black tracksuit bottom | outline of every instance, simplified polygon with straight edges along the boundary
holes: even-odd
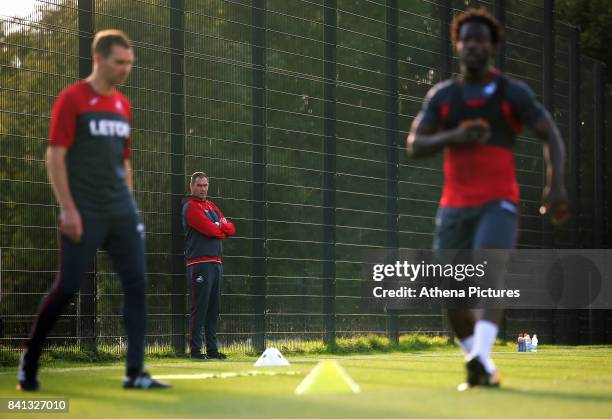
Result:
[[[93,214],[81,213],[83,232],[80,242],[75,243],[64,237],[60,237],[59,267],[55,282],[49,294],[42,300],[29,338],[26,344],[26,351],[24,357],[26,373],[36,371],[44,343],[49,333],[59,317],[79,289],[85,273],[92,266],[98,248],[104,248],[109,255],[114,269],[120,279],[124,294],[123,315],[128,341],[126,365],[127,375],[133,376],[142,371],[144,362],[144,345],[146,326],[146,307],[145,294],[146,286],[144,244],[144,227],[136,211],[131,211],[120,214]]]
[[[221,263],[213,262],[201,262],[187,267],[186,272],[187,278],[190,283],[191,297],[190,324],[189,322],[190,336],[190,342],[189,342],[191,353],[200,353],[203,345],[202,332],[204,326],[205,344],[207,354],[214,354],[218,352],[218,348],[217,333],[220,309],[220,303],[223,280],[223,267]]]

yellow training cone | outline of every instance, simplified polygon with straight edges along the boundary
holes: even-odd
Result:
[[[333,360],[325,360],[318,363],[314,368],[297,387],[295,391],[296,395],[309,394],[330,394],[353,393],[360,393],[360,388],[337,362]]]

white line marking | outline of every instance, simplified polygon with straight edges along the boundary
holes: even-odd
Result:
[[[332,359],[344,361],[361,360],[390,360],[388,361],[416,358],[463,358],[464,354],[459,351],[455,352],[439,354],[392,354],[370,355],[344,356],[326,356],[323,358],[309,358],[305,357],[292,359],[292,363],[300,362],[307,363],[316,363],[324,359]],[[105,365],[89,367],[44,368],[44,364],[41,369],[45,374],[56,373],[109,370],[122,370],[126,367],[123,365]],[[563,354],[578,353],[589,355],[600,353],[610,354],[610,349],[606,348],[598,348],[596,349],[546,349],[533,354],[534,357],[541,357],[542,354]],[[166,363],[150,363],[145,366],[148,368],[186,367],[193,368],[199,366],[198,363],[187,361],[182,362]],[[224,360],[220,365],[242,365],[247,364],[252,365],[253,360],[237,361],[230,361]],[[496,355],[524,356],[529,357],[529,355],[512,351],[490,352]],[[17,374],[13,369],[0,372],[0,376]],[[201,363],[201,367],[213,367],[214,364],[205,363]]]
[[[155,375],[154,378],[159,379],[181,380],[182,379],[201,379],[222,378],[220,379],[229,378],[245,377],[260,376],[281,376],[279,375],[292,376],[300,375],[303,373],[299,371],[284,371],[280,372],[266,371],[243,371],[241,372],[208,373],[192,374],[181,374],[159,375]]]

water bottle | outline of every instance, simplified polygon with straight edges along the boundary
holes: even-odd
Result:
[[[529,334],[526,334],[525,339],[525,350],[526,352],[530,352],[531,350],[531,346],[532,342],[530,337]]]
[[[535,333],[531,341],[531,351],[533,352],[537,352],[538,342],[537,334],[536,336]]]

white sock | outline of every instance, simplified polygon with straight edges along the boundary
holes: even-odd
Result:
[[[484,364],[488,372],[492,372],[493,371],[488,371],[487,362],[493,345],[497,336],[498,330],[498,326],[492,322],[485,320],[480,320],[476,322],[474,330],[474,341],[472,349],[469,355],[469,359],[478,356]],[[491,362],[494,371],[494,365],[491,360]]]
[[[465,354],[469,354],[472,350],[474,341],[474,337],[475,336],[471,335],[467,337],[459,340],[459,344],[463,350]]]

